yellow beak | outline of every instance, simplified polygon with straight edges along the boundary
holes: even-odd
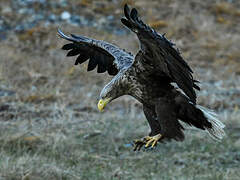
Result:
[[[100,99],[98,103],[98,107],[99,111],[101,111],[102,112],[105,107],[109,102],[111,98],[108,98],[104,99]]]

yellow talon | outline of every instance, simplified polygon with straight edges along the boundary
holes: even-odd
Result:
[[[134,151],[138,150],[139,151],[142,147],[143,146],[145,145],[145,148],[148,148],[151,144],[151,148],[152,147],[156,146],[157,142],[162,138],[162,135],[161,134],[157,134],[157,135],[150,137],[152,136],[148,136],[141,138],[143,139],[134,140]]]
[[[146,144],[145,146],[146,148],[150,146],[149,145],[155,140],[153,139],[149,139]]]
[[[150,136],[146,136],[144,137],[143,138],[134,140],[134,143],[144,143],[145,145],[146,141],[147,141],[152,138]]]
[[[139,151],[142,147],[142,145],[143,147],[150,138],[151,140],[151,137],[150,136],[147,136],[143,137],[144,138],[134,140],[134,149],[132,150],[137,151],[135,150]]]
[[[150,136],[145,136],[143,139],[146,141],[150,140],[152,137]]]
[[[152,137],[148,137],[150,138],[146,139],[147,141],[145,146],[146,148],[150,146],[151,142],[152,144],[152,146],[150,147],[152,147],[156,146],[157,142],[161,139],[162,135],[160,134],[158,134]]]
[[[157,141],[155,140],[152,145],[153,148],[157,143]]]

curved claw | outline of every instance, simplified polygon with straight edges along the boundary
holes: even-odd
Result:
[[[152,136],[148,136],[141,138],[143,139],[134,140],[134,149],[132,150],[137,151],[142,150],[140,149],[144,146],[146,148],[147,148],[151,146],[152,148],[156,146],[158,141],[161,139],[162,139],[163,136],[161,134],[157,134],[157,135],[150,137]]]
[[[141,150],[141,149],[147,142],[151,137],[149,136],[145,136],[147,137],[144,137],[140,139],[134,140],[133,144],[134,142],[134,149],[132,150],[137,151]]]
[[[154,136],[149,138],[146,143],[145,148],[147,148],[151,145],[152,148],[156,146],[158,141],[162,138],[162,135],[160,134],[158,134]]]
[[[141,149],[144,145],[144,143],[142,142],[138,142],[134,144],[134,148],[133,151],[140,151]]]

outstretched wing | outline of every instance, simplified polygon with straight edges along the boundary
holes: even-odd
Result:
[[[94,70],[97,66],[97,72],[99,73],[103,73],[107,71],[110,75],[115,75],[122,69],[129,67],[132,63],[134,58],[131,54],[113,45],[106,42],[97,40],[82,36],[79,36],[71,34],[71,38],[70,36],[66,36],[60,29],[58,29],[58,33],[60,37],[69,41],[71,41],[71,43],[65,44],[62,48],[63,50],[67,50],[69,51],[67,55],[68,56],[74,56],[78,55],[74,65],[81,64],[89,59],[88,67],[87,70],[90,71]]]
[[[194,104],[196,101],[196,94],[194,88],[200,90],[200,88],[196,85],[192,75],[193,71],[191,69],[181,56],[178,50],[174,49],[174,44],[168,40],[162,35],[158,34],[155,30],[143,23],[143,22],[138,16],[138,12],[134,7],[131,11],[126,4],[124,8],[125,18],[121,19],[122,23],[131,30],[136,33],[139,39],[141,47],[141,52],[143,52],[142,60],[145,63],[150,65],[154,67],[155,71],[154,73],[161,71],[181,88],[184,92],[190,99]]]

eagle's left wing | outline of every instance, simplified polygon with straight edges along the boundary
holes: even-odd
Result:
[[[165,75],[178,85],[190,99],[194,104],[196,101],[196,94],[194,88],[199,90],[200,88],[196,85],[192,75],[193,71],[191,69],[181,56],[179,52],[173,46],[174,44],[168,40],[162,35],[159,34],[153,29],[147,25],[138,17],[138,12],[134,7],[131,11],[127,5],[125,5],[124,10],[125,18],[121,19],[122,23],[131,30],[136,33],[138,37],[140,42],[141,50],[143,53],[142,60],[147,64],[151,65],[157,71],[163,72]]]
[[[65,44],[61,49],[69,51],[66,56],[78,56],[75,62],[75,65],[81,64],[89,60],[88,66],[87,70],[90,71],[94,70],[96,67],[98,73],[103,73],[107,71],[109,75],[115,75],[120,71],[124,69],[129,67],[132,63],[134,59],[133,55],[132,55],[124,50],[104,41],[96,40],[88,37],[77,35],[71,34],[71,36],[68,36],[63,33],[60,29],[58,29],[58,33],[60,37],[67,40],[71,42],[72,43]]]

